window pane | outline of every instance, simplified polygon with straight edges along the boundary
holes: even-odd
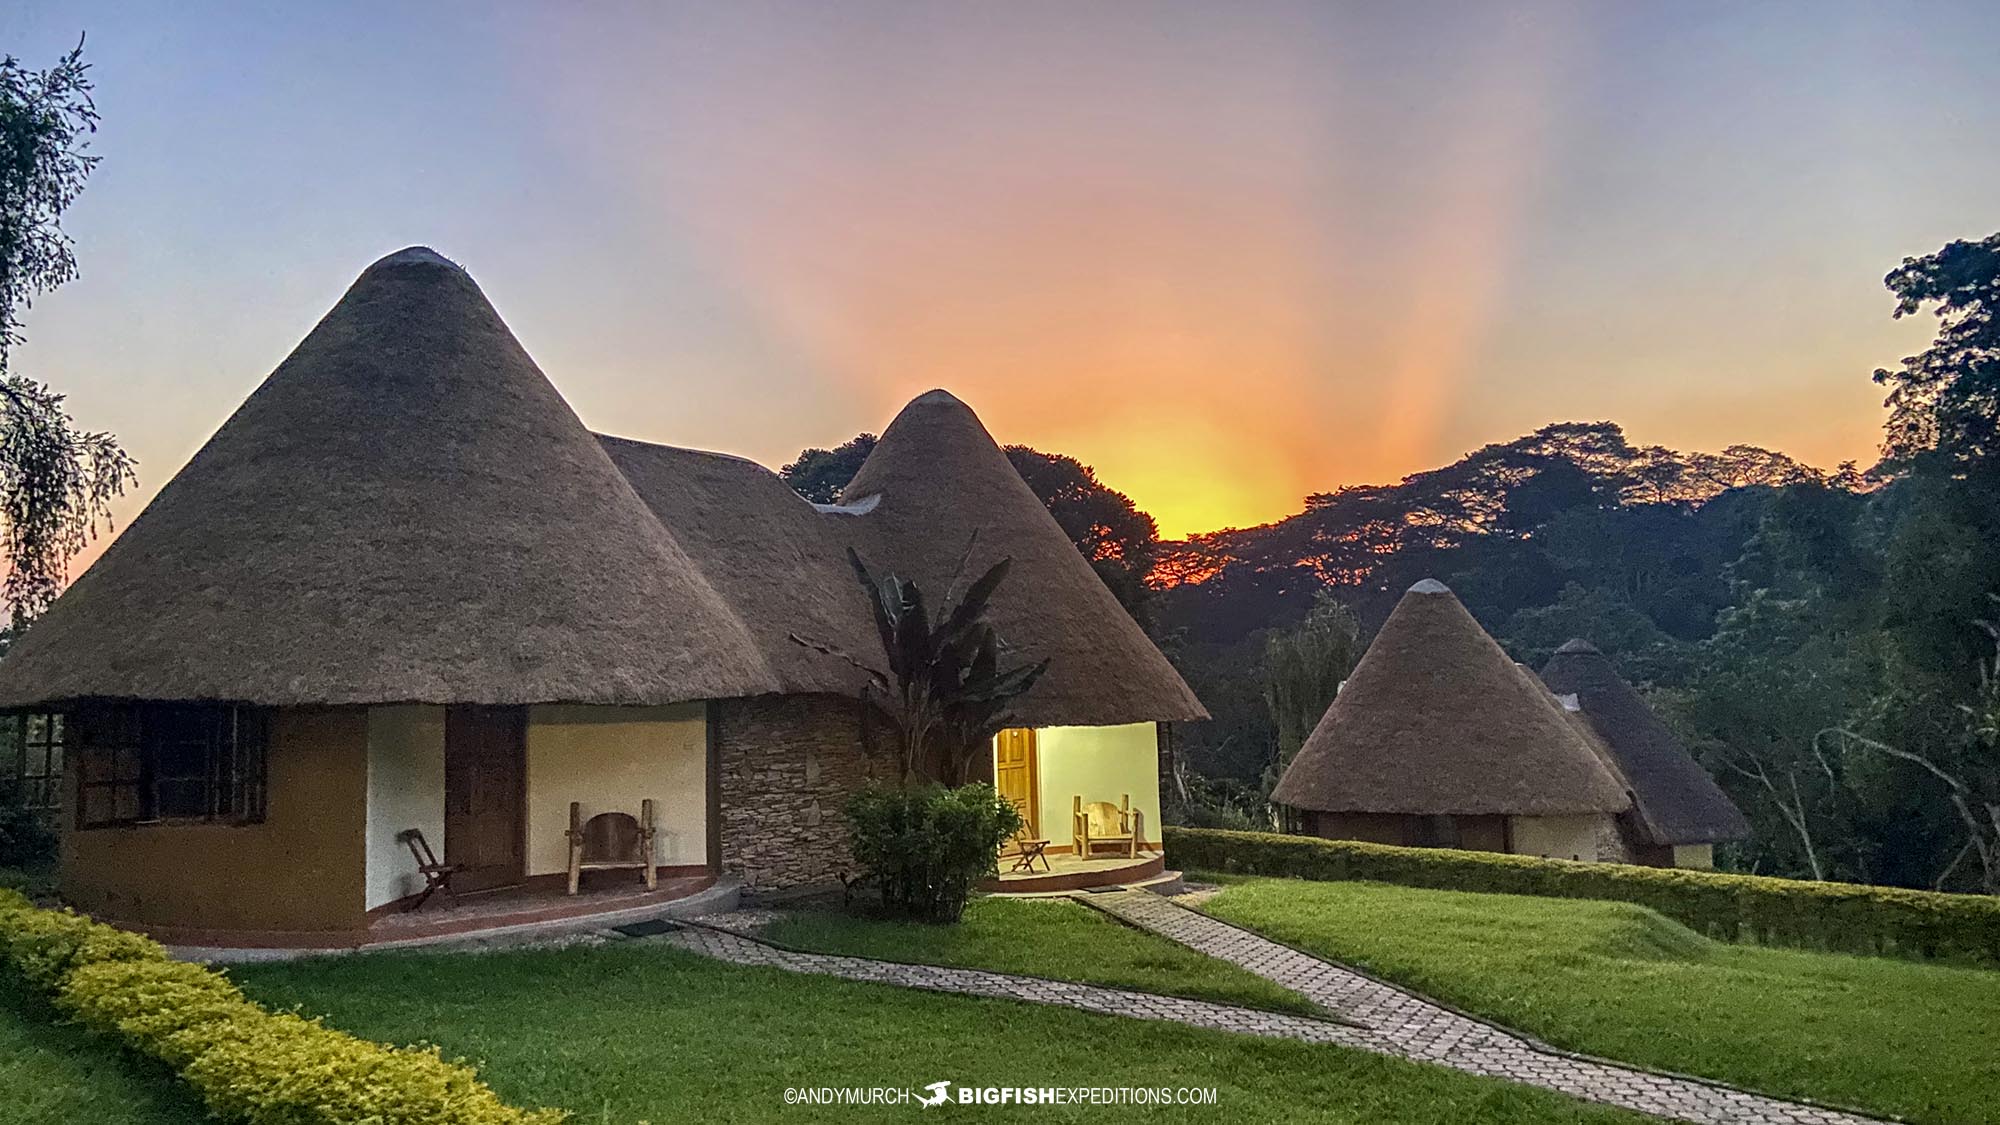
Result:
[[[190,779],[157,779],[154,818],[161,819],[208,816],[209,812],[207,779],[197,777]]]
[[[82,819],[85,824],[100,824],[112,822],[121,818],[119,811],[121,790],[105,787],[93,787],[84,789],[82,799]]]
[[[43,713],[37,713],[26,716],[26,737],[29,742],[46,742],[49,736],[48,723],[48,716]]]
[[[205,780],[208,774],[208,746],[203,742],[166,742],[156,745],[154,752],[154,775],[157,780]]]
[[[47,746],[31,744],[24,749],[22,772],[23,778],[42,778],[49,774],[49,750]]]

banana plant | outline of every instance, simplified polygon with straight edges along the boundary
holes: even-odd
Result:
[[[953,601],[948,591],[945,604],[933,616],[917,583],[893,574],[873,575],[855,550],[848,548],[849,562],[866,592],[886,660],[887,672],[868,670],[900,732],[900,776],[929,775],[951,787],[964,783],[974,757],[1007,722],[1011,704],[1029,690],[1049,665],[1046,659],[1034,664],[1002,663],[1006,646],[986,617],[992,597],[1010,570],[1011,559],[1000,559]]]

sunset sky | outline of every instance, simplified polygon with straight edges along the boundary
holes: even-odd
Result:
[[[941,384],[977,409],[997,438],[1077,455],[1158,518],[1166,535],[1267,521],[1298,509],[1306,492],[1398,477],[1556,420],[1617,420],[1635,440],[1692,449],[1755,442],[1825,465],[1874,456],[1882,397],[1867,375],[1922,346],[1930,317],[1895,322],[1880,277],[1902,257],[2000,229],[2000,4],[977,4],[927,3],[128,5],[17,0],[0,11],[0,49],[45,66],[85,31],[98,85],[100,169],[69,217],[84,277],[34,307],[14,369],[66,389],[80,424],[115,431],[139,460],[144,487],[119,507],[128,520],[377,256],[422,242],[464,264],[588,425],[625,436],[739,452],[771,465],[884,424],[906,398]]]

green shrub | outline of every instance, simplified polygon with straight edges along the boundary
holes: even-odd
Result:
[[[1164,840],[1176,863],[1191,870],[1291,877],[1324,881],[1361,880],[1428,888],[1632,902],[1643,905],[1713,937],[1840,951],[1929,957],[2000,964],[2000,899],[1840,883],[1821,883],[1701,871],[1582,862],[1480,852],[1411,848],[1273,834],[1169,827]]]
[[[0,868],[28,868],[47,865],[55,861],[59,840],[58,834],[44,813],[24,808],[7,800],[7,794],[0,792]]]
[[[33,990],[50,995],[58,994],[73,968],[87,963],[167,959],[163,948],[148,938],[100,924],[68,909],[15,908],[0,914],[5,929],[0,934],[0,955]]]
[[[973,889],[983,879],[998,876],[998,850],[1023,823],[1018,811],[989,784],[976,783],[950,790],[931,784],[904,788],[874,785],[857,792],[847,803],[852,855],[880,890],[884,904],[889,910],[924,920],[957,922]]]
[[[350,1036],[293,1013],[271,1013],[251,1001],[224,975],[198,965],[171,961],[159,944],[70,912],[36,908],[19,892],[0,890],[0,966],[13,972],[69,1017],[175,1069],[219,1119],[262,1125],[553,1125],[568,1116],[557,1110],[526,1111],[506,1105],[464,1062],[445,1060],[434,1046],[394,1048]]]

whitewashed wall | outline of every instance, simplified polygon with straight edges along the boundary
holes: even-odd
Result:
[[[529,708],[527,735],[528,794],[527,861],[529,876],[567,871],[569,803],[580,802],[583,819],[607,810],[639,815],[641,799],[655,800],[655,859],[662,865],[699,865],[707,862],[706,720],[704,704],[692,703],[662,707],[623,707],[546,705]]]
[[[1590,814],[1570,816],[1511,817],[1512,842],[1515,854],[1552,858],[1594,861],[1600,858],[1599,829],[1609,818],[1601,815]]]
[[[365,854],[367,908],[372,909],[421,890],[424,885],[407,846],[396,841],[397,834],[412,827],[421,830],[441,859],[444,846],[444,733],[445,711],[443,707],[410,705],[369,708],[367,730],[367,804]]]
[[[1086,802],[1105,801],[1115,805],[1129,793],[1132,807],[1142,812],[1145,843],[1160,840],[1160,815],[1157,732],[1155,723],[1144,722],[1114,726],[1038,728],[1037,755],[1041,832],[1057,848],[1067,848],[1073,844],[1073,799],[1080,794]]]

